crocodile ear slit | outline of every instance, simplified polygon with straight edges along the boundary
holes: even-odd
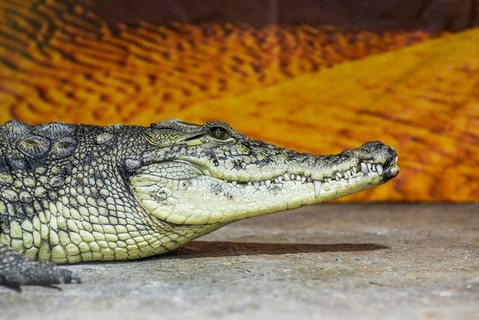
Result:
[[[190,137],[185,138],[183,141],[186,142],[198,139],[204,136],[204,133],[199,133],[201,134],[197,134]]]

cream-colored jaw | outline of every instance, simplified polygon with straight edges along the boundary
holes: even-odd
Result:
[[[242,219],[328,201],[364,190],[385,183],[384,175],[396,176],[399,170],[395,159],[386,166],[365,162],[361,162],[342,171],[337,171],[328,176],[321,173],[296,174],[287,172],[262,180],[230,180],[223,177],[217,178],[203,174],[202,170],[184,161],[153,164],[145,168],[144,172],[131,178],[131,186],[139,201],[146,210],[158,219],[175,224],[187,224],[194,225],[232,222]]]

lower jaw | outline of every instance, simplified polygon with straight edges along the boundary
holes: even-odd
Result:
[[[219,182],[223,187],[220,194],[205,193],[200,191],[208,190],[208,184],[202,188],[200,183],[195,191],[175,195],[179,201],[169,216],[159,218],[171,223],[180,223],[193,225],[223,223],[228,223],[243,219],[277,212],[329,201],[373,187],[382,183],[380,175],[375,175],[366,180],[356,181],[351,180],[347,182],[334,180],[321,184],[321,190],[317,196],[314,183],[288,182],[280,186],[261,186],[257,189],[253,186],[225,186]],[[191,202],[192,195],[196,196],[200,195],[201,201]]]

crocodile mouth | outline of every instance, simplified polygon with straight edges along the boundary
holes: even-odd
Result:
[[[399,171],[399,168],[397,164],[398,159],[396,155],[393,159],[385,164],[379,164],[368,162],[360,162],[358,166],[353,166],[345,171],[339,170],[332,175],[318,179],[311,178],[312,175],[310,175],[303,173],[284,173],[269,179],[252,181],[250,180],[233,180],[224,178],[222,179],[225,183],[242,188],[247,187],[253,187],[257,190],[267,190],[273,188],[282,188],[285,183],[291,182],[299,184],[305,184],[309,183],[313,185],[315,194],[316,197],[320,196],[323,185],[328,185],[333,188],[335,183],[353,182],[357,179],[365,179],[377,176],[381,178],[383,184],[398,175]],[[210,175],[210,173],[203,171],[205,175]]]
[[[246,218],[328,201],[355,193],[384,183],[398,175],[397,154],[395,150],[379,142],[369,142],[358,148],[346,150],[336,155],[315,156],[310,154],[301,154],[279,149],[279,153],[271,156],[265,161],[251,161],[239,168],[234,165],[238,163],[238,158],[227,158],[220,164],[210,163],[204,158],[183,157],[165,161],[152,161],[136,169],[130,178],[130,188],[147,212],[160,220],[175,224],[203,224],[226,223]]]

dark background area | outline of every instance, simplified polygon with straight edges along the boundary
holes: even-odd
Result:
[[[162,1],[152,0],[103,0],[90,3],[98,15],[104,18],[112,29],[116,29],[118,21],[132,26],[141,20],[161,25],[174,21],[192,24],[205,23],[242,23],[257,27],[261,27],[269,24],[290,25],[302,24],[317,25],[333,25],[353,31],[365,30],[376,31],[401,30],[415,30],[420,29],[431,32],[448,31],[457,31],[479,25],[479,0],[323,0],[271,0],[267,1],[247,0],[208,0],[204,1],[196,0],[166,0]]]

